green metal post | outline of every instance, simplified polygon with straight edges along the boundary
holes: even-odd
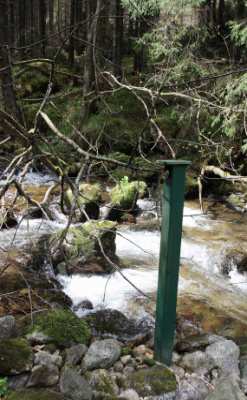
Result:
[[[167,365],[171,365],[174,338],[176,326],[176,317],[177,295],[180,259],[184,198],[186,169],[190,162],[182,160],[168,160],[164,162],[169,174],[164,184],[162,203],[162,223],[160,252],[159,275],[156,311],[155,344],[155,359]]]

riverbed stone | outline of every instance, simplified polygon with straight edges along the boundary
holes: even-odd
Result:
[[[245,394],[246,392],[247,394],[247,355],[240,357],[240,370],[241,384],[241,388]]]
[[[111,339],[104,339],[106,340],[97,341],[93,342],[89,348],[85,356],[83,361],[83,365],[86,369],[90,370],[100,368],[109,368],[120,358],[121,352],[121,348],[117,340]]]
[[[58,351],[57,351],[53,354],[48,353],[50,352],[44,351],[40,351],[34,355],[34,364],[37,365],[56,365],[57,367],[61,367],[62,365],[63,360]]]
[[[52,262],[55,269],[61,263],[66,263],[67,273],[98,273],[109,272],[113,269],[102,252],[101,245],[106,256],[110,258],[113,262],[117,262],[115,239],[116,235],[116,223],[109,221],[97,221],[91,220],[79,226],[72,226],[67,230],[65,241],[64,239],[61,245],[61,237],[64,233],[64,230],[56,232],[50,239],[50,253],[52,258]]]
[[[7,339],[8,339],[14,336],[15,335],[16,323],[14,316],[8,315],[7,316],[0,318],[0,340]]]
[[[88,323],[95,332],[96,334],[111,337],[117,338],[120,342],[142,343],[150,338],[152,334],[152,328],[147,321],[146,325],[143,321],[137,322],[131,319],[128,319],[124,314],[117,310],[111,309],[101,309],[103,310],[98,310],[86,316],[85,318]]]
[[[176,400],[204,400],[207,396],[209,392],[211,387],[209,383],[205,380],[199,377],[191,375],[190,375],[185,378],[187,379],[182,379],[179,384],[179,388],[178,392],[176,396]]]
[[[206,400],[246,400],[246,396],[244,394],[240,389],[239,385],[238,380],[235,375],[229,375],[226,377],[224,377],[219,380],[215,388],[206,398]]]
[[[139,396],[137,392],[135,390],[131,389],[127,389],[127,390],[121,392],[119,396],[119,399],[122,400],[139,400]]]
[[[150,396],[158,396],[169,393],[175,393],[177,388],[177,384],[175,374],[171,370],[164,366],[156,366],[151,368],[143,369],[136,371],[129,375],[129,388],[133,389],[137,392],[139,396],[143,397]]]
[[[206,356],[211,360],[213,368],[218,368],[220,372],[221,376],[226,376],[230,374],[230,373],[234,373],[239,376],[240,373],[239,368],[239,361],[240,351],[238,346],[231,340],[225,340],[221,340],[214,343],[210,345],[206,348]]]
[[[31,373],[31,376],[27,385],[29,387],[48,387],[53,386],[57,384],[59,380],[59,370],[57,366],[53,364],[48,364],[46,365],[40,364],[35,366],[34,366]]]
[[[66,349],[66,353],[65,362],[67,365],[75,366],[75,365],[79,364],[82,359],[82,358],[86,353],[88,349],[86,345],[82,344],[78,344],[78,345],[71,346],[70,348]]]
[[[30,377],[30,373],[24,373],[22,374],[13,376],[9,376],[8,379],[8,388],[11,390],[19,390],[24,388],[27,384]]]
[[[198,372],[198,371],[202,372],[206,374],[208,371],[214,367],[214,365],[211,359],[205,352],[200,351],[196,351],[192,353],[188,353],[184,355],[181,361],[181,365],[183,368]]]
[[[81,183],[79,186],[79,192],[78,196],[76,200],[76,207],[75,214],[78,215],[77,222],[83,222],[87,220],[86,213],[90,219],[98,219],[100,211],[99,207],[99,203],[101,200],[101,186],[97,183],[92,184],[88,183]],[[75,199],[72,190],[68,189],[65,194],[65,203],[70,210],[72,206]]]
[[[0,342],[0,375],[16,375],[21,373],[30,371],[32,367],[33,361],[33,356],[31,347],[25,339],[15,338],[17,339],[5,339]]]
[[[78,371],[68,366],[65,366],[62,372],[59,385],[61,393],[63,393],[67,400],[91,400],[93,394],[92,389],[89,384],[84,377],[82,377]]]

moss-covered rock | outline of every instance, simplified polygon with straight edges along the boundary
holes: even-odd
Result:
[[[118,388],[114,380],[107,370],[101,369],[97,370],[96,370],[91,373],[87,373],[87,378],[91,386],[99,394],[104,398],[105,396],[106,395],[117,398],[118,392]]]
[[[185,192],[186,198],[192,199],[198,197],[198,183],[196,174],[188,173],[186,177],[186,181]]]
[[[32,331],[38,332],[42,332],[50,338],[52,342],[59,346],[63,347],[67,345],[78,343],[87,344],[91,336],[90,328],[86,322],[80,319],[74,314],[68,310],[53,310],[45,313],[37,317]]]
[[[120,221],[122,216],[127,212],[135,213],[137,208],[136,203],[138,198],[144,197],[147,189],[147,184],[143,181],[134,181],[130,182],[127,176],[124,176],[116,186],[112,189],[110,193],[111,209],[108,216],[109,220],[116,220]]]
[[[64,400],[64,396],[60,393],[48,390],[33,390],[27,389],[29,390],[22,390],[10,393],[7,398],[7,400]]]
[[[162,366],[156,366],[151,368],[140,370],[135,372],[129,376],[129,387],[134,389],[142,397],[155,395],[158,396],[166,393],[175,392],[177,385],[176,378],[174,374],[171,370],[166,367]]]
[[[4,340],[0,342],[0,375],[15,375],[24,372],[28,371],[32,368],[33,356],[31,347],[25,339],[15,338],[17,339],[12,339]]]
[[[93,219],[98,219],[99,215],[99,203],[101,199],[101,190],[100,185],[96,183],[95,184],[83,183],[79,187],[79,194],[76,203],[77,207],[76,208],[79,212],[80,215],[79,220],[82,222],[86,220],[85,214],[80,209],[85,211],[88,216]],[[71,189],[68,189],[65,194],[65,200],[66,204],[69,209],[71,208],[74,201],[74,195]]]
[[[100,244],[101,242],[105,254],[112,260],[116,262],[117,258],[115,253],[116,251],[115,239],[116,235],[116,223],[109,221],[93,221],[84,223],[83,225],[69,228],[66,237],[61,246],[57,246],[64,231],[57,232],[51,239],[51,252],[54,266],[56,267],[61,263],[66,263],[67,273],[79,272],[107,272],[111,270],[111,267],[102,253]]]
[[[118,206],[122,208],[127,210],[132,209],[135,205],[136,196],[143,197],[146,191],[147,187],[146,183],[142,181],[135,181],[129,182],[129,181],[128,177],[123,177],[119,183],[112,189],[110,194],[111,202],[114,206]]]

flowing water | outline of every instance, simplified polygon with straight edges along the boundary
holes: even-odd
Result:
[[[198,301],[209,306],[221,314],[227,312],[229,318],[234,318],[242,322],[247,321],[247,276],[238,273],[234,265],[229,277],[224,277],[220,272],[219,267],[227,249],[245,249],[246,243],[246,217],[236,214],[219,205],[209,208],[210,212],[205,215],[201,213],[197,202],[186,202],[184,210],[183,227],[183,235],[181,253],[181,264],[179,284],[179,308],[187,315],[193,305]],[[129,280],[143,292],[151,294],[153,301],[148,301],[117,272],[109,276],[105,275],[87,275],[59,276],[59,280],[63,284],[65,293],[69,295],[75,305],[86,299],[90,300],[95,307],[112,307],[123,311],[131,315],[141,315],[152,304],[152,310],[154,309],[158,272],[160,233],[158,229],[143,228],[143,224],[131,226],[122,226],[117,233],[116,243],[118,256],[126,266],[122,271],[125,277]],[[5,249],[14,246],[20,246],[38,238],[45,233],[56,231],[65,226],[67,219],[54,207],[56,221],[32,220],[21,219],[17,230],[11,229],[0,232],[0,247]],[[147,200],[139,200],[139,206],[143,211],[143,216],[149,213],[154,219],[158,219],[159,211],[153,201]],[[49,176],[41,176],[33,173],[27,178],[26,185],[38,186],[51,184],[53,178]],[[200,312],[206,313],[205,306]],[[142,307],[144,301],[146,307]]]

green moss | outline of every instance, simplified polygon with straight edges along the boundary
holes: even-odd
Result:
[[[91,334],[90,329],[85,321],[79,319],[76,315],[71,312],[67,310],[54,310],[37,317],[32,331],[40,331],[50,337],[53,342],[59,346],[64,346],[71,343],[81,343],[85,344],[89,341]]]
[[[146,358],[144,359],[144,363],[150,367],[152,367],[156,365],[156,363],[154,359]]]
[[[123,356],[131,354],[132,351],[130,347],[126,346],[128,347],[122,347],[121,354]]]
[[[84,183],[79,186],[79,193],[80,193],[77,200],[77,204],[80,206],[83,206],[89,203],[94,202],[96,202],[95,203],[99,201],[101,197],[101,190],[100,185],[96,183],[94,184],[93,184]],[[70,189],[66,191],[65,201],[66,200],[68,205],[71,206],[74,198],[74,196],[71,189]]]
[[[19,373],[24,371],[29,370],[32,364],[32,350],[28,343],[25,339],[16,338],[12,339],[4,340],[0,342],[0,374],[4,375],[8,375],[15,372]]]
[[[71,227],[69,230],[69,236],[71,233],[71,239],[70,243],[72,244],[69,255],[73,257],[83,253],[86,258],[89,258],[97,255],[97,238],[100,238],[103,242],[103,246],[107,251],[107,246],[104,246],[104,242],[106,245],[107,236],[110,241],[114,240],[115,234],[116,223],[109,221],[91,221],[85,223],[79,227]],[[108,231],[115,231],[113,233]],[[113,243],[108,243],[111,245]]]
[[[33,390],[27,389],[29,390],[22,390],[14,392],[11,393],[7,398],[7,400],[64,400],[64,398],[62,394],[55,392],[47,390]]]
[[[172,392],[176,390],[177,384],[175,376],[173,372],[167,368],[163,366],[156,366],[151,368],[142,370],[135,372],[129,376],[130,383],[130,387],[136,390],[140,396],[155,395],[163,395],[161,394]],[[150,387],[150,391],[146,388]]]
[[[137,196],[142,197],[146,191],[147,187],[146,183],[142,181],[135,181],[129,182],[128,177],[125,176],[111,191],[110,195],[111,203],[114,205],[119,206],[123,209],[128,209],[133,207],[133,204]]]

